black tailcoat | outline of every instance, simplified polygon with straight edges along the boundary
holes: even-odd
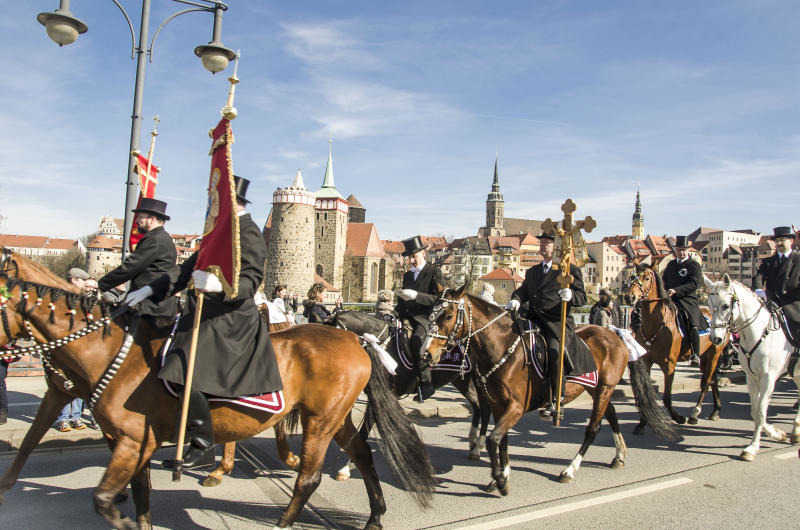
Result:
[[[231,397],[256,394],[280,390],[282,386],[274,351],[269,338],[267,327],[259,313],[253,297],[263,278],[267,252],[261,232],[248,213],[239,217],[240,227],[241,267],[238,296],[232,299],[221,293],[205,293],[197,346],[192,389],[214,395]],[[196,297],[193,290],[189,295],[172,347],[166,356],[158,377],[179,384],[184,384],[185,364],[189,353],[196,301]],[[183,290],[190,280],[197,257],[196,252],[173,275],[171,287],[160,284],[153,287],[159,297]]]
[[[512,295],[512,299],[517,300],[522,304],[528,302],[528,311],[526,317],[539,325],[547,342],[550,366],[557,370],[558,356],[561,333],[561,300],[557,292],[562,288],[558,282],[559,270],[553,266],[545,275],[541,263],[528,268],[523,283]],[[578,339],[575,333],[575,324],[570,315],[572,307],[585,305],[586,297],[580,268],[570,264],[570,273],[573,277],[573,282],[569,285],[574,295],[568,304],[565,335],[564,374],[578,375],[591,372],[597,369],[591,353],[582,341]]]
[[[688,320],[688,324],[702,330],[708,329],[708,324],[700,309],[700,303],[697,291],[704,283],[700,264],[691,258],[687,258],[684,262],[680,263],[675,259],[669,262],[662,275],[665,290],[674,289],[676,293],[672,296],[672,300],[680,311],[682,311]],[[688,333],[688,329],[683,331]]]
[[[415,281],[413,271],[408,271],[403,275],[402,288],[415,290],[418,294],[416,300],[407,300],[399,299],[396,308],[400,318],[410,320],[414,326],[423,326],[426,332],[429,328],[429,317],[436,302],[444,289],[441,270],[426,262]]]
[[[98,281],[98,288],[102,291],[107,291],[127,281],[131,281],[130,291],[145,287],[163,276],[168,275],[175,266],[177,258],[177,253],[174,242],[161,225],[143,235],[133,252],[123,261],[121,265],[108,273]],[[174,318],[177,313],[177,301],[171,297],[158,302],[151,297],[140,302],[136,307],[140,314],[152,316]]]
[[[769,300],[782,307],[790,324],[794,337],[800,337],[800,253],[793,250],[782,265],[779,261],[779,257],[777,253],[764,259],[752,281],[753,289],[764,289]]]

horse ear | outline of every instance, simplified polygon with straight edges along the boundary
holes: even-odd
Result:
[[[703,274],[704,283],[707,289],[712,290],[715,284],[707,275]]]
[[[466,288],[466,283],[465,283],[455,291],[455,298],[459,298],[464,292]]]
[[[730,287],[731,283],[731,279],[729,275],[726,272],[723,276],[723,280],[722,280],[725,287]]]

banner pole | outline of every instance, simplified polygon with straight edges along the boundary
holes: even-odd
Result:
[[[183,456],[183,447],[185,440],[185,432],[188,419],[189,398],[191,390],[198,338],[204,297],[204,292],[196,290],[197,296],[197,300],[193,324],[191,340],[184,387],[179,429],[176,451],[175,464],[172,476],[172,482],[179,482],[182,474]]]

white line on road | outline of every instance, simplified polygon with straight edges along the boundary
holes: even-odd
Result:
[[[18,407],[27,406],[38,405],[42,402],[40,401],[34,401],[30,402],[12,403],[9,403],[9,407]]]
[[[791,451],[791,452],[775,455],[776,460],[777,459],[784,460],[788,459],[795,458],[797,454],[795,451]]]
[[[622,499],[650,493],[690,483],[693,481],[687,478],[680,478],[611,494],[535,511],[506,518],[464,527],[460,530],[485,529],[495,529],[523,523],[555,515],[616,501]]]

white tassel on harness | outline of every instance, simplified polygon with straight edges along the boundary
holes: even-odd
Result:
[[[398,364],[380,345],[377,338],[373,335],[365,332],[361,337],[363,341],[371,346],[378,352],[380,360],[386,368],[392,375],[396,375],[396,369]]]

